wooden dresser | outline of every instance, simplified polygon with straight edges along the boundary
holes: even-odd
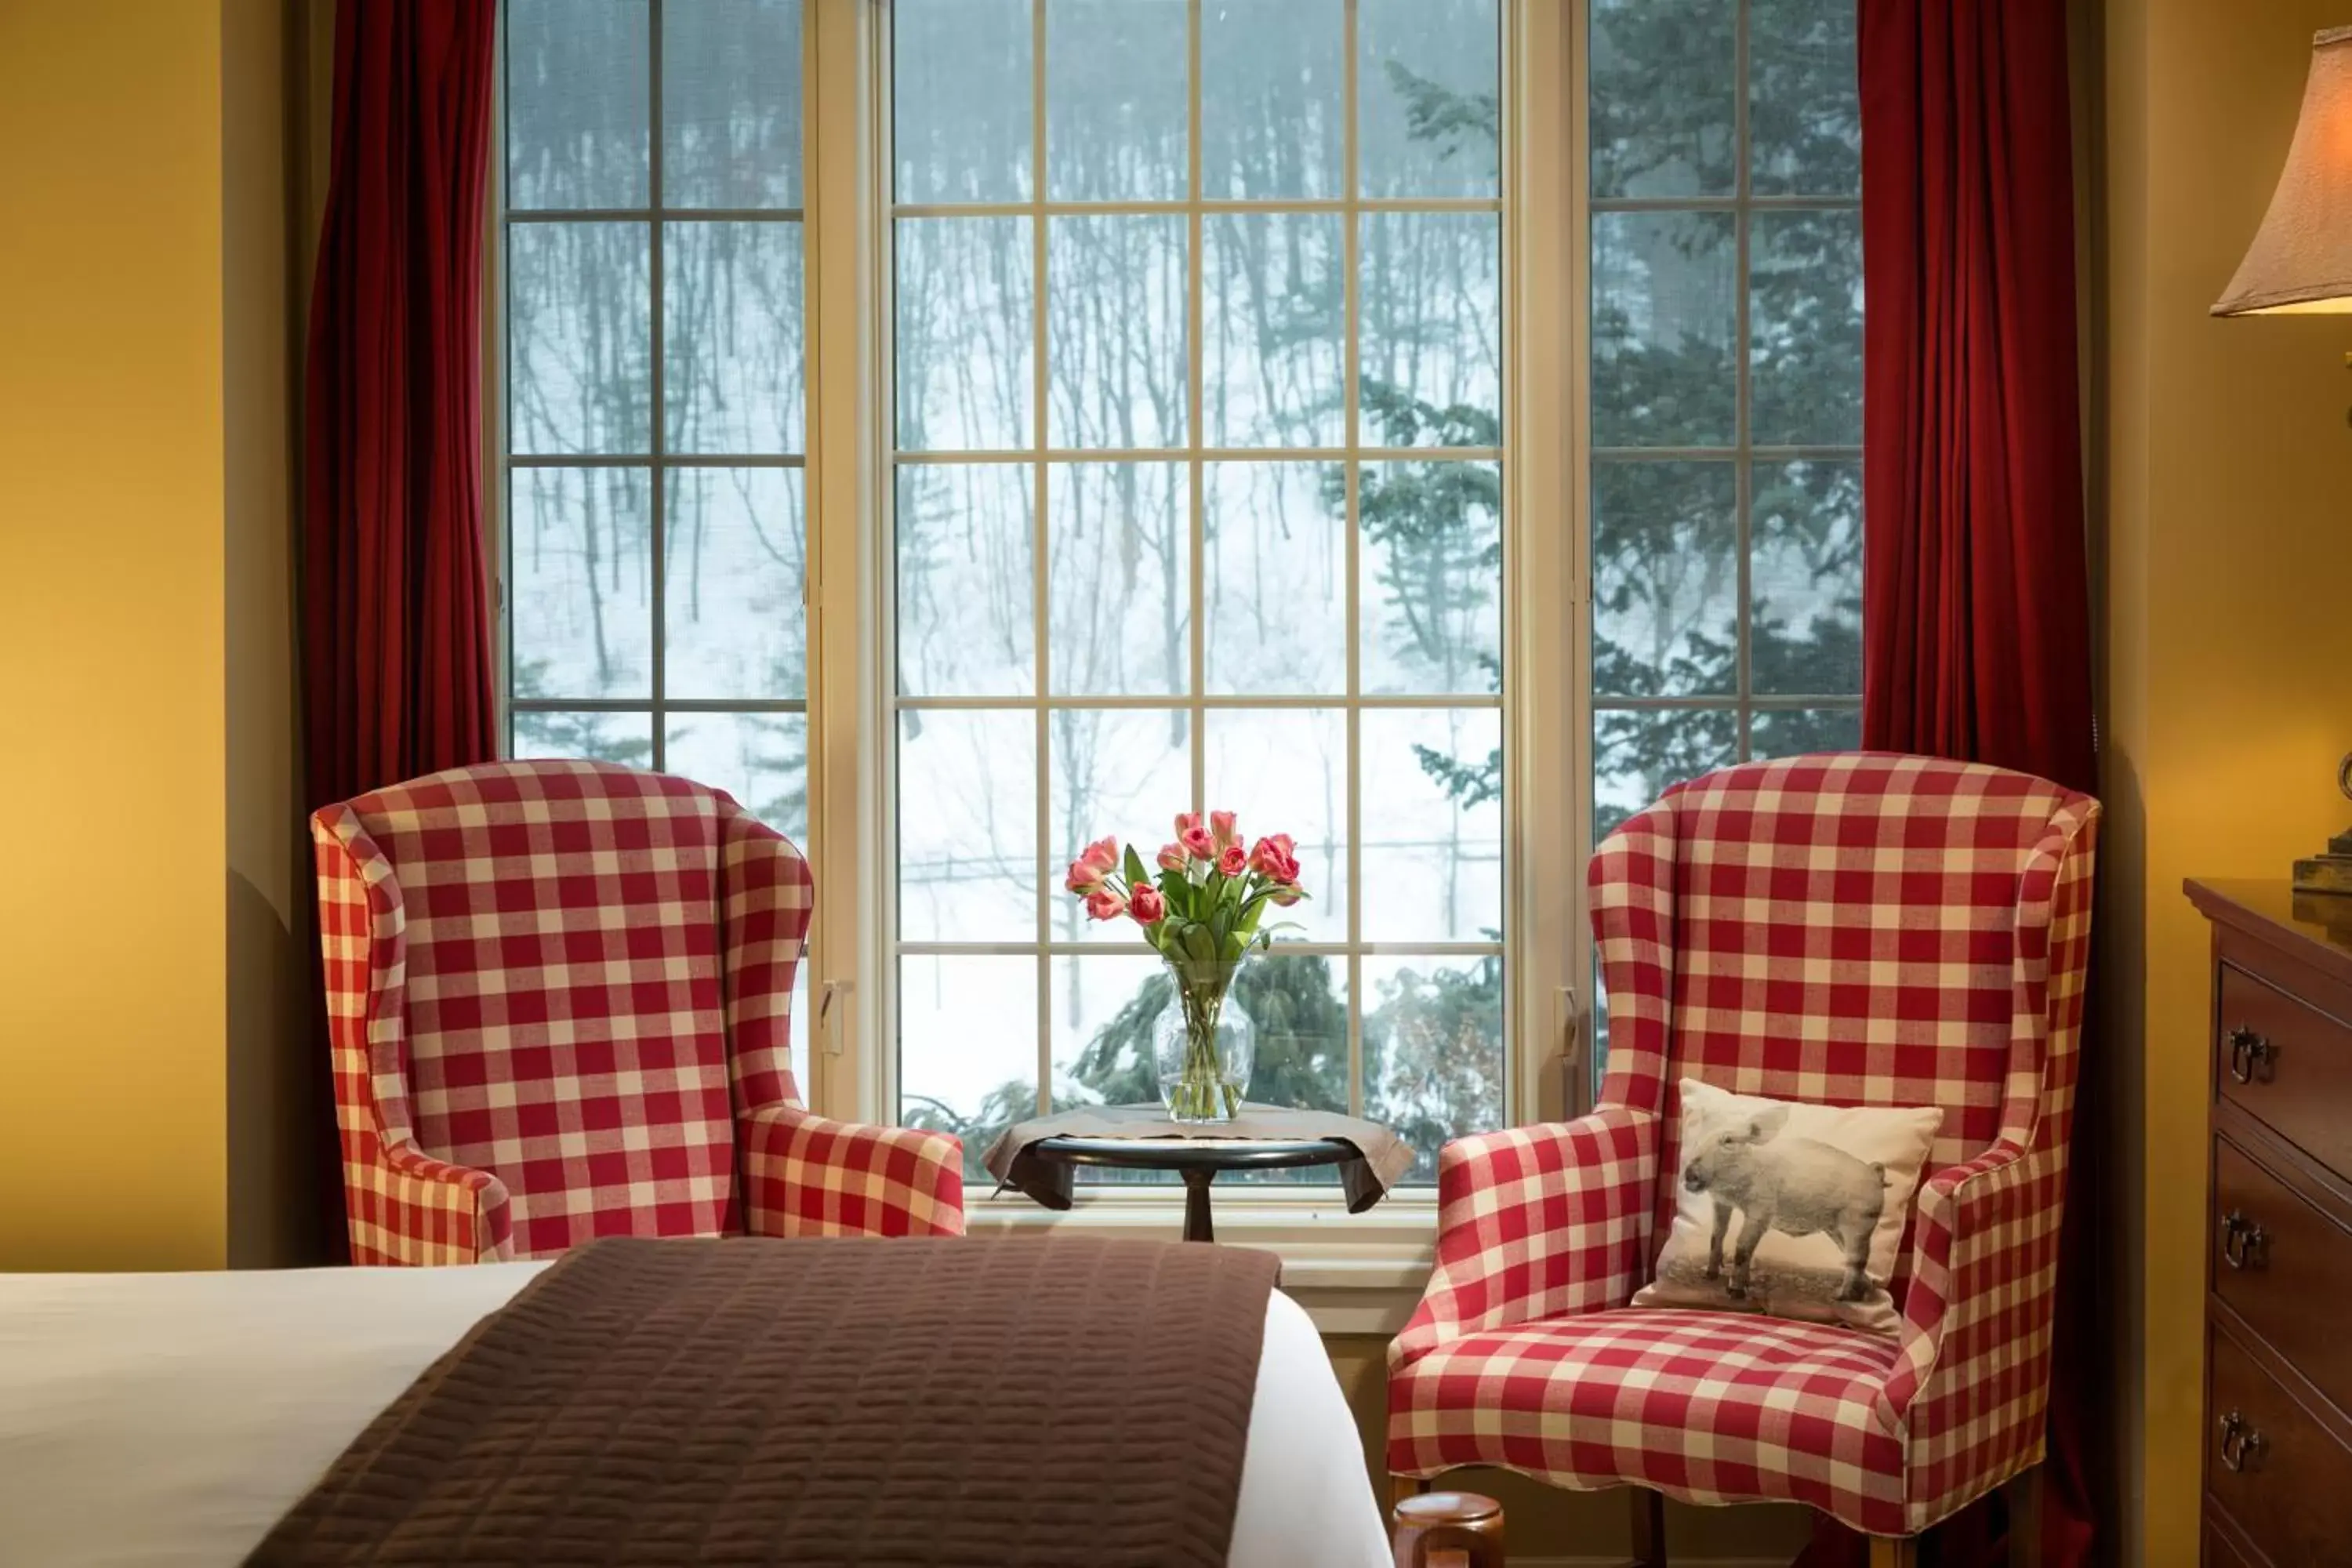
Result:
[[[2189,882],[2188,895],[2212,923],[2211,1170],[2208,1213],[2204,1563],[2227,1568],[2352,1563],[2352,897],[2293,893],[2286,882]]]

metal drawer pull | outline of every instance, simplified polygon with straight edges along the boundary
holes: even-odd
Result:
[[[2260,1225],[2246,1218],[2240,1210],[2232,1209],[2221,1221],[2221,1245],[2226,1262],[2232,1269],[2243,1269],[2263,1262],[2266,1256],[2266,1234]]]
[[[2222,1464],[2232,1472],[2243,1472],[2250,1468],[2258,1468],[2259,1458],[2267,1445],[2264,1436],[2245,1423],[2240,1412],[2234,1409],[2220,1419],[2220,1452]]]
[[[2230,1076],[2239,1084],[2250,1084],[2255,1081],[2256,1069],[2275,1059],[2275,1049],[2265,1037],[2241,1025],[2228,1032],[2226,1041],[2230,1054]],[[2263,1076],[2267,1080],[2269,1075],[2266,1071]]]

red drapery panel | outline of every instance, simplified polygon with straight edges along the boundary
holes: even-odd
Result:
[[[331,177],[313,289],[308,363],[303,586],[308,805],[313,809],[378,786],[495,755],[493,668],[481,521],[480,345],[484,200],[495,41],[495,0],[344,0],[336,9]]]
[[[1988,0],[1858,0],[1865,294],[1864,745],[2001,764],[2092,793],[2097,787],[2078,402],[2073,170],[2064,6]],[[2095,1369],[2104,1362],[2086,1268],[2088,1180],[2070,1180],[2044,1509],[2048,1561],[2079,1563],[2091,1551],[2085,1426],[2100,1409]],[[1979,1505],[1943,1531],[1941,1562],[1996,1561],[1997,1505]],[[2088,1139],[2095,1115],[2075,1121],[2072,1173],[2095,1176]],[[1843,1559],[1821,1540],[1809,1562]],[[2086,1047],[2087,1092],[2099,1077]]]

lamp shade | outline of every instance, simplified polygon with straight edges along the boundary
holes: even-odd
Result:
[[[2223,296],[2210,309],[2214,316],[2308,312],[2352,312],[2352,26],[2326,30],[2315,36],[2308,78],[2294,139],[2264,219]]]

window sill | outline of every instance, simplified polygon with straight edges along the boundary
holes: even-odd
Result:
[[[1433,1265],[1436,1213],[1434,1194],[1392,1197],[1363,1215],[1349,1215],[1336,1197],[1220,1193],[1213,1216],[1219,1242],[1271,1251],[1283,1260],[1282,1289],[1303,1306],[1323,1334],[1391,1336],[1401,1331],[1422,1296]],[[1061,1227],[1171,1240],[1181,1231],[1181,1203],[1173,1195],[1090,1193],[1082,1188],[1070,1211],[1047,1211],[1017,1193],[967,1192],[967,1234],[976,1237],[1037,1233]]]

